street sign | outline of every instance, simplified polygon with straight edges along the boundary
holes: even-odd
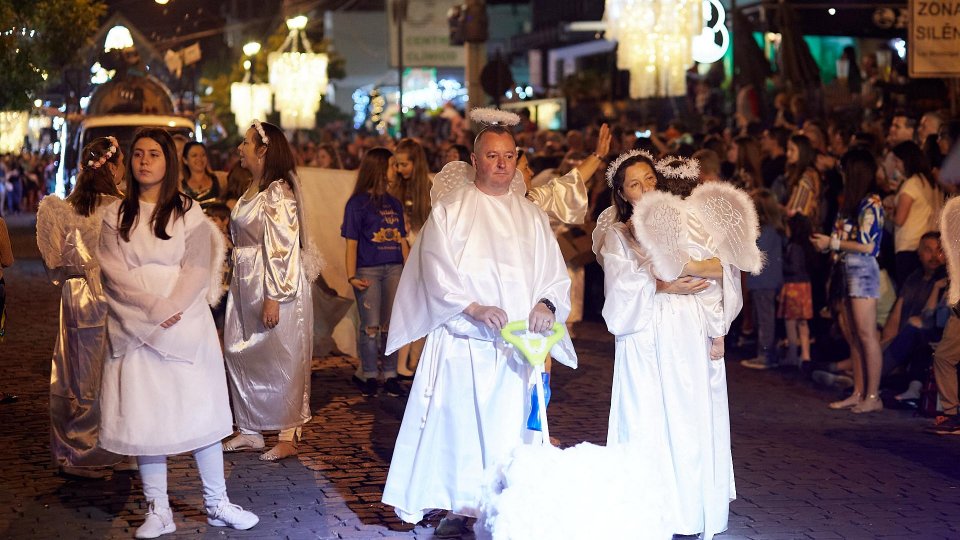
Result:
[[[960,77],[960,1],[910,0],[909,32],[907,45],[909,56],[909,77],[923,78]]]
[[[460,0],[408,0],[404,2],[406,10],[405,17],[400,17],[402,5],[397,7],[397,0],[388,0],[386,4],[390,39],[390,64],[397,67],[398,53],[398,28],[397,19],[402,19],[402,45],[403,63],[404,67],[464,67],[465,55],[463,46],[451,46],[447,18],[447,12],[452,6],[460,4]]]

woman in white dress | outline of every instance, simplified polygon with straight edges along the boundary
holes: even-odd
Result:
[[[239,149],[241,166],[251,172],[253,180],[232,211],[230,227],[233,244],[234,271],[228,295],[224,333],[224,348],[230,382],[234,420],[241,433],[224,444],[225,451],[265,448],[262,431],[280,430],[278,444],[259,457],[264,461],[275,461],[296,455],[302,426],[311,419],[310,406],[313,312],[310,284],[319,271],[305,247],[301,202],[293,155],[281,129],[271,124],[257,121],[247,131]]]
[[[679,247],[690,257],[678,276],[663,277],[674,281],[660,281],[654,269],[655,259],[649,245],[639,242],[632,208],[655,186],[663,191],[679,181],[651,168],[651,160],[640,152],[630,152],[613,163],[607,174],[613,186],[617,223],[607,228],[598,250],[604,270],[606,299],[603,314],[611,332],[617,336],[615,373],[607,444],[644,443],[657,463],[673,471],[673,482],[661,488],[675,534],[703,534],[706,539],[726,529],[729,501],[735,497],[730,449],[725,377],[722,336],[739,307],[739,271],[722,263],[715,256],[716,246],[692,216],[686,242]],[[686,180],[685,196],[696,182],[695,178]]]
[[[115,139],[102,137],[92,140],[82,151],[83,166],[78,176],[75,188],[65,201],[52,194],[43,198],[37,212],[37,242],[48,274],[53,284],[61,287],[61,304],[58,335],[53,354],[50,387],[51,453],[62,474],[86,477],[103,477],[110,471],[102,467],[118,464],[121,457],[98,447],[100,416],[100,391],[103,363],[108,351],[106,329],[107,308],[100,280],[100,267],[95,255],[99,240],[103,209],[123,196],[115,185],[123,175],[123,155]]]
[[[205,216],[198,205],[178,191],[179,170],[175,144],[166,130],[146,127],[134,135],[128,169],[128,189],[124,199],[105,208],[98,252],[109,311],[108,324],[111,354],[104,364],[101,403],[102,413],[100,443],[105,450],[137,457],[148,509],[145,521],[136,531],[136,538],[153,538],[176,531],[167,494],[167,455],[193,452],[203,484],[208,525],[246,530],[258,523],[257,516],[231,503],[227,497],[220,440],[232,432],[223,359],[209,305],[220,299],[221,262],[224,252],[222,235]]]

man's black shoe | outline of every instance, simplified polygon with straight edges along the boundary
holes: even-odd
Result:
[[[407,392],[399,382],[397,378],[387,378],[384,384],[384,389],[388,395],[396,397],[403,397],[407,396]]]

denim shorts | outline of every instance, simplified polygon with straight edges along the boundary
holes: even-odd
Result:
[[[864,255],[848,253],[844,257],[844,267],[847,285],[847,296],[854,298],[880,298],[880,280],[879,267],[876,257],[869,255]]]

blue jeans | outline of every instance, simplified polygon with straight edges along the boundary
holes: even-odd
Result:
[[[779,289],[755,289],[750,291],[751,299],[754,310],[754,323],[757,330],[757,361],[764,361],[767,366],[774,367],[779,366],[779,356],[776,344],[775,326],[776,318],[776,301]]]
[[[877,258],[872,256],[852,253],[845,253],[843,260],[847,283],[847,296],[854,298],[879,298],[879,267]]]
[[[390,316],[397,290],[402,270],[401,264],[357,268],[356,277],[367,281],[371,284],[362,291],[354,288],[360,319],[360,326],[358,330],[358,346],[364,378],[377,378],[379,371],[378,362],[388,329]],[[383,358],[382,369],[385,378],[397,377],[397,352]]]

